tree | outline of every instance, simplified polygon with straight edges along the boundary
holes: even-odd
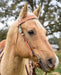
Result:
[[[59,32],[57,31],[61,32],[61,18],[60,20],[61,16],[61,9],[60,11],[61,7],[60,5],[59,7],[59,5],[61,1],[59,0],[54,1],[56,2],[55,6],[54,3],[51,3],[55,0],[0,0],[0,24],[1,26],[1,22],[5,27],[9,28],[9,26],[13,20],[15,20],[19,14],[19,13],[21,9],[25,3],[27,1],[28,1],[28,5],[30,9],[30,12],[32,9],[32,12],[35,8],[36,10],[36,8],[40,3],[41,5],[41,14],[39,20],[40,18],[40,21],[44,27],[45,27],[47,31],[47,35],[51,35],[55,32]],[[9,22],[10,20],[10,24]],[[1,30],[0,32],[1,34]],[[3,35],[2,33],[1,35]],[[3,30],[4,32],[4,29]]]
[[[60,37],[59,38],[55,37],[55,36],[49,39],[49,42],[52,44],[57,44],[59,47],[61,51],[61,34],[60,32]]]
[[[0,41],[5,39],[6,38],[7,32],[9,30],[0,30]]]
[[[60,12],[61,7],[59,7],[57,3],[56,5],[52,5],[51,2],[53,1],[49,0],[38,0],[38,3],[36,1],[34,0],[35,4],[34,2],[35,6],[36,9],[37,4],[39,5],[41,2],[41,8],[43,8],[42,12],[43,11],[45,12],[41,14],[43,15],[40,15],[40,20],[42,24],[46,29],[47,31],[47,35],[50,35],[54,33],[55,32],[56,32],[60,31],[61,33],[61,18],[60,20],[61,14],[61,10]],[[48,22],[47,26],[45,26],[46,23],[44,22]],[[31,1],[30,4],[31,6]],[[58,3],[58,1],[56,2]],[[33,5],[32,7],[34,7]],[[59,0],[59,1],[60,1],[61,0]]]

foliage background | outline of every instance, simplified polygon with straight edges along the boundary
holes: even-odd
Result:
[[[49,39],[55,42],[53,43],[56,44],[54,39],[54,38],[57,38],[57,40],[59,40],[57,44],[60,46],[61,42],[60,43],[59,42],[61,39],[61,34],[60,36],[61,32],[61,18],[60,20],[61,16],[61,0],[4,0],[0,0],[0,41],[6,38],[6,35],[9,28],[16,18],[18,17],[19,13],[24,5],[26,1],[28,1],[28,7],[30,8],[29,11],[31,11],[32,9],[32,11],[36,9],[40,3],[41,5],[41,12],[39,20],[40,20],[40,21],[47,31],[47,34],[46,35],[51,38],[53,38],[53,39]]]
[[[34,10],[38,7],[39,4],[41,4],[41,14],[40,14],[40,17],[39,19],[42,24],[46,29],[47,30],[47,34],[46,34],[48,36],[48,35],[53,35],[52,39],[50,39],[50,40],[54,41],[54,43],[59,45],[58,43],[59,43],[61,37],[61,19],[60,18],[61,18],[61,0],[0,0],[0,41],[3,40],[4,38],[6,38],[6,34],[10,26],[18,16],[20,11],[20,12],[26,1],[28,1],[28,6],[30,9],[29,11],[31,11],[31,10],[33,11]],[[57,38],[56,40],[59,40],[58,43],[55,43],[55,41],[54,38]],[[57,33],[57,35],[55,36],[55,33]],[[59,38],[57,38],[59,36]],[[61,43],[60,44],[61,44]]]

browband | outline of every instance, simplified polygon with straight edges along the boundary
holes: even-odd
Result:
[[[19,25],[20,25],[29,20],[34,19],[39,19],[34,15],[30,15],[32,16],[29,16],[25,18],[21,21]]]

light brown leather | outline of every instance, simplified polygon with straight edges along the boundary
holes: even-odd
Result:
[[[39,19],[34,15],[30,15],[32,16],[29,16],[23,19],[20,23],[21,24],[29,20],[34,19]]]

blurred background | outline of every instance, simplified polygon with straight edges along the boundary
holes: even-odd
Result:
[[[40,3],[41,7],[41,11],[40,18],[39,19],[42,24],[47,31],[46,35],[48,39],[54,50],[54,51],[59,50],[60,52],[56,52],[56,53],[58,56],[60,60],[60,63],[58,69],[54,72],[59,72],[55,74],[53,73],[53,75],[57,75],[61,75],[61,4],[61,0],[0,0],[0,41],[1,41],[6,38],[6,37],[8,30],[12,24],[17,18],[20,12],[26,1],[28,1],[28,5],[29,9],[30,12],[36,9],[39,5]],[[39,72],[38,72],[38,75],[41,73]],[[48,75],[52,75],[52,74],[50,74]]]
[[[6,38],[6,35],[9,28],[16,19],[18,16],[20,12],[26,1],[28,1],[28,6],[30,9],[29,10],[30,12],[34,10],[38,7],[39,4],[41,4],[41,12],[39,20],[40,20],[40,21],[47,31],[47,34],[46,34],[49,41],[54,49],[55,51],[56,49],[59,50],[61,49],[61,18],[60,20],[61,16],[61,0],[0,0],[0,41]]]

